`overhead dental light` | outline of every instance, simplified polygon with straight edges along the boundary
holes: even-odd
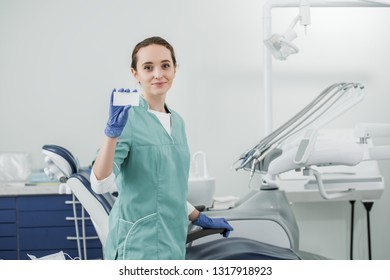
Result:
[[[300,3],[300,11],[298,15],[294,19],[285,33],[282,35],[275,33],[265,40],[264,39],[264,43],[274,57],[279,60],[286,60],[287,57],[292,54],[298,53],[299,49],[296,45],[292,43],[297,37],[297,35],[294,29],[297,23],[300,22],[301,25],[305,26],[305,31],[306,33],[306,28],[310,23],[310,6],[308,1],[302,0]]]
[[[286,59],[289,55],[297,53],[299,50],[297,46],[292,43],[292,42],[297,36],[296,32],[293,30],[289,30],[283,35],[281,35],[276,33],[271,35],[271,37],[264,41],[264,43],[268,48],[271,52],[274,57],[279,60],[286,60]]]

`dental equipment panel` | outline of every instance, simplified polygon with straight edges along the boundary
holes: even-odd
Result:
[[[245,153],[239,158],[240,164],[235,170],[243,169],[250,171],[250,178],[257,172],[268,171],[268,164],[276,157],[280,156],[281,151],[281,147],[285,140],[289,139],[290,143],[294,139],[298,138],[303,131],[305,135],[295,161],[302,163],[304,158],[307,158],[311,147],[310,138],[313,142],[317,130],[362,100],[363,96],[363,86],[359,84],[349,83],[336,83],[327,88],[322,92],[310,103],[288,121],[277,129],[264,138],[254,147]],[[268,155],[268,160],[264,160]]]
[[[357,138],[345,137],[329,137],[319,130],[332,120],[362,100],[364,94],[362,85],[353,83],[338,83],[327,88],[312,102],[287,122],[264,139],[258,144],[240,157],[241,164],[236,168],[250,171],[250,178],[257,172],[261,173],[264,189],[280,188],[289,193],[290,187],[295,196],[289,201],[299,201],[318,200],[317,196],[313,194],[313,186],[317,185],[320,196],[324,199],[350,200],[355,199],[378,199],[382,193],[384,188],[383,178],[379,173],[376,162],[368,163],[364,162],[390,158],[390,146],[372,147],[372,142],[367,140],[368,136],[382,136],[389,129],[388,125],[382,124],[358,125],[356,129]],[[312,192],[309,196],[299,198],[299,193],[305,193]],[[301,177],[290,175],[301,171]],[[371,173],[364,172],[364,169],[371,170]],[[373,134],[372,130],[381,131]],[[328,189],[333,194],[328,193]],[[288,171],[289,175],[285,175]]]

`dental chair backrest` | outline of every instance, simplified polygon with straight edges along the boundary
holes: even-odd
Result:
[[[44,172],[51,178],[55,177],[74,194],[79,201],[88,213],[94,226],[104,249],[108,232],[108,216],[114,202],[114,200],[111,194],[97,194],[92,190],[89,179],[90,170],[82,169],[79,166],[77,158],[68,150],[63,147],[55,145],[43,145],[42,150],[46,156],[44,161],[48,164]]]
[[[90,182],[85,176],[79,173],[75,173],[68,179],[67,183],[72,192],[77,198],[89,214],[103,248],[104,249],[107,237],[108,231],[108,219],[109,213],[111,209],[111,204],[107,201],[103,195],[97,194],[93,191],[91,187]]]

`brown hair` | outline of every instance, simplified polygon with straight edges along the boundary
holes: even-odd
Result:
[[[136,66],[138,61],[137,54],[140,49],[154,44],[163,46],[167,48],[171,53],[173,64],[176,68],[176,59],[173,47],[164,39],[160,37],[156,36],[152,37],[150,37],[145,39],[137,44],[134,49],[132,53],[132,57],[131,68],[132,68],[137,71]]]

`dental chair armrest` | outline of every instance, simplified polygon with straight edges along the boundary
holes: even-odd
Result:
[[[206,206],[204,205],[198,205],[193,207],[200,212],[202,212],[206,210]]]
[[[223,234],[225,230],[226,229],[220,228],[222,229],[201,229],[190,232],[187,236],[187,240],[186,242],[187,244],[192,242],[196,240],[210,235],[217,234]]]

